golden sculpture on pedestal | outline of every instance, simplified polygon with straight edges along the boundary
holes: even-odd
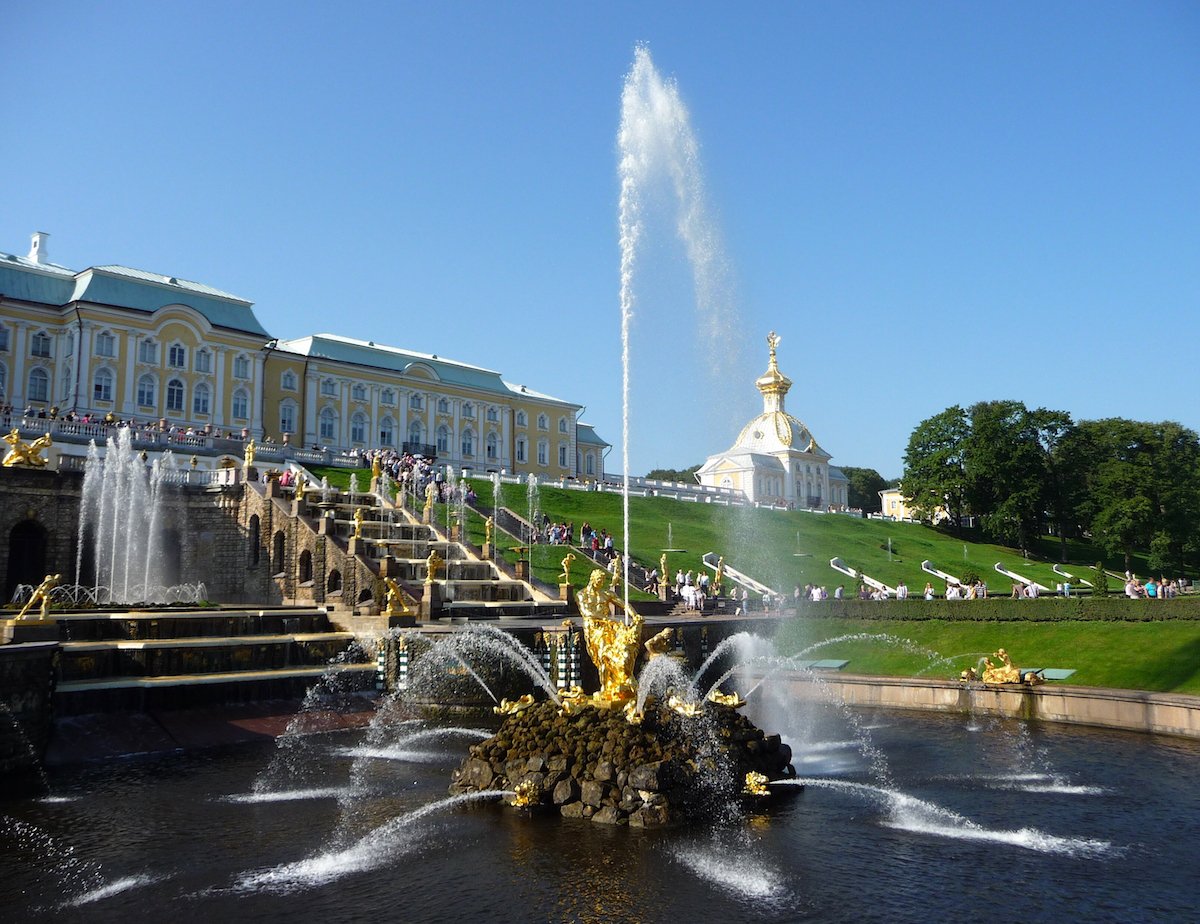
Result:
[[[563,570],[559,577],[560,583],[565,585],[570,583],[570,567],[577,557],[572,553],[568,553],[561,561]]]
[[[244,468],[248,469],[252,467],[255,461],[256,447],[252,437],[247,443],[244,449]]]
[[[4,457],[1,464],[5,467],[12,467],[20,465],[41,468],[45,466],[48,460],[42,457],[40,453],[51,446],[53,442],[50,433],[36,439],[31,443],[27,443],[21,439],[19,429],[15,427],[3,439],[10,444],[10,449]]]
[[[371,470],[373,479],[379,479],[382,473],[382,467],[380,455],[375,455],[372,460]]]
[[[583,632],[587,651],[599,673],[600,689],[593,698],[597,703],[609,705],[622,704],[633,698],[636,690],[635,668],[640,651],[644,619],[630,606],[625,613],[628,623],[612,617],[610,611],[612,607],[624,608],[623,601],[605,587],[606,573],[601,569],[594,569],[585,588],[577,596],[577,603],[583,619]]]
[[[362,508],[360,507],[355,509],[353,519],[354,519],[353,538],[358,539],[362,538],[362,530],[364,517]]]
[[[489,516],[485,521],[485,545],[491,546],[494,527],[494,518]]]
[[[725,568],[724,563],[724,557],[720,556],[718,560],[713,587],[713,594],[720,596],[722,588]]]
[[[45,620],[50,618],[49,612],[50,602],[50,591],[61,581],[61,574],[47,575],[41,583],[33,592],[25,605],[15,618],[19,620],[25,618],[27,613],[36,603],[40,604],[38,619]]]
[[[433,506],[437,496],[437,489],[434,482],[430,481],[425,490],[425,504],[423,510],[424,522],[427,523],[431,522]]]
[[[1004,648],[999,648],[993,656],[1002,662],[995,666],[989,658],[984,658],[985,669],[982,674],[982,681],[986,684],[994,684],[1017,683],[1021,682],[1021,677],[1018,669],[1014,666],[1010,657]]]
[[[649,658],[670,654],[674,647],[674,638],[675,630],[669,627],[662,630],[644,643],[644,648]]]
[[[437,549],[431,549],[427,559],[427,571],[425,581],[426,584],[432,584],[436,579],[437,572],[445,563],[443,559],[438,555]]]

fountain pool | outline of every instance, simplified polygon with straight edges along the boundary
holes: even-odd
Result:
[[[498,803],[454,804],[445,795],[448,775],[478,734],[459,720],[436,735],[424,723],[400,722],[386,746],[365,748],[362,732],[318,735],[306,740],[305,775],[282,790],[256,792],[255,781],[272,760],[273,750],[254,748],[85,767],[51,773],[51,797],[0,804],[0,871],[6,916],[15,921],[46,912],[55,920],[118,921],[168,914],[175,921],[371,920],[442,921],[461,916],[488,921],[834,921],[946,919],[986,909],[1014,920],[1185,920],[1194,914],[1200,891],[1189,874],[1200,829],[1200,794],[1194,784],[1200,744],[1078,728],[999,722],[972,725],[961,717],[866,712],[856,716],[891,768],[889,788],[878,788],[838,709],[811,716],[801,737],[790,737],[805,791],[764,814],[698,828],[640,831],[549,817],[529,819]]]

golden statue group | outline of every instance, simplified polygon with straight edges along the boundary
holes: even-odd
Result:
[[[2,463],[3,467],[26,466],[41,468],[45,466],[48,460],[40,454],[53,444],[50,433],[36,439],[30,444],[21,439],[19,429],[14,427],[11,432],[3,437],[4,441],[10,444],[10,448],[3,458]]]

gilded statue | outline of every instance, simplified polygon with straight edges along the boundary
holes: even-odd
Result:
[[[443,559],[438,555],[437,549],[431,549],[427,559],[427,571],[425,581],[426,584],[432,584],[436,579],[437,572],[445,563]]]
[[[355,509],[353,517],[354,521],[353,538],[358,539],[362,538],[362,530],[364,518],[363,511],[361,507]]]
[[[999,648],[993,656],[1001,661],[1000,665],[994,665],[989,658],[984,658],[985,667],[981,678],[984,683],[989,684],[1020,683],[1021,679],[1019,671],[1013,664],[1009,655],[1004,648]]]
[[[667,654],[674,649],[674,629],[669,627],[662,630],[644,643],[644,648],[649,658]]]
[[[432,514],[433,506],[437,496],[437,488],[431,480],[427,485],[425,491],[425,496],[424,515],[427,523]]]
[[[380,455],[375,455],[372,461],[371,470],[373,479],[378,479],[382,473],[382,465]]]
[[[253,437],[247,443],[244,449],[244,466],[248,468],[252,467],[255,461],[256,447]]]
[[[494,518],[490,516],[485,519],[485,545],[491,546],[494,527]]]
[[[776,351],[778,346],[781,342],[781,337],[777,335],[775,331],[770,331],[767,337],[767,341],[769,348],[769,369],[776,370],[777,366]]]
[[[45,466],[48,460],[40,454],[54,443],[49,433],[36,439],[31,443],[27,443],[20,438],[19,428],[14,427],[3,439],[10,444],[10,449],[4,457],[1,464],[5,467],[12,467],[20,465],[41,468]]]
[[[304,498],[307,485],[305,476],[302,472],[297,478],[295,492],[295,500],[303,500]]]
[[[659,566],[660,582],[662,586],[666,586],[668,578],[667,563],[667,555],[665,551],[660,555]]]
[[[384,580],[387,590],[384,615],[391,616],[406,616],[415,614],[413,609],[409,606],[407,596],[396,580],[387,576]]]
[[[559,577],[561,584],[570,584],[570,571],[572,563],[575,561],[576,557],[574,554],[569,552],[561,561],[563,570]]]
[[[718,562],[715,575],[713,591],[715,595],[720,595],[723,582],[725,568],[724,561],[724,557],[720,555]]]
[[[40,603],[39,618],[45,620],[49,618],[50,596],[50,591],[59,584],[62,574],[53,574],[46,577],[33,592],[26,604],[15,618],[19,620],[25,618],[27,613],[36,603]]]
[[[630,606],[625,612],[629,622],[610,616],[610,607],[615,606],[624,608],[623,601],[605,587],[606,575],[602,569],[593,569],[585,588],[577,596],[577,603],[583,619],[583,632],[587,651],[597,669],[600,680],[600,690],[593,696],[596,701],[606,704],[621,704],[633,698],[636,688],[635,668],[640,651],[644,619]]]

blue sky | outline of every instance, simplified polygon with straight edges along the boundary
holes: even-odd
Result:
[[[721,230],[740,322],[727,341],[741,365],[722,382],[710,377],[680,250],[663,222],[639,265],[631,374],[631,471],[686,466],[728,446],[760,402],[751,380],[766,368],[766,332],[780,332],[779,365],[795,382],[787,404],[838,462],[899,476],[907,439],[917,422],[953,404],[1009,397],[1091,418],[1173,419],[1200,429],[1200,169],[1200,5],[1193,3],[355,3],[47,3],[8,8],[0,70],[6,131],[0,150],[0,250],[25,254],[32,231],[50,231],[49,258],[74,268],[114,262],[204,282],[253,300],[263,326],[283,338],[327,331],[439,354],[500,370],[507,379],[587,405],[584,417],[615,446],[607,467],[621,466],[617,141],[622,83],[638,42],[646,43],[659,71],[676,80],[699,141],[709,203]]]

